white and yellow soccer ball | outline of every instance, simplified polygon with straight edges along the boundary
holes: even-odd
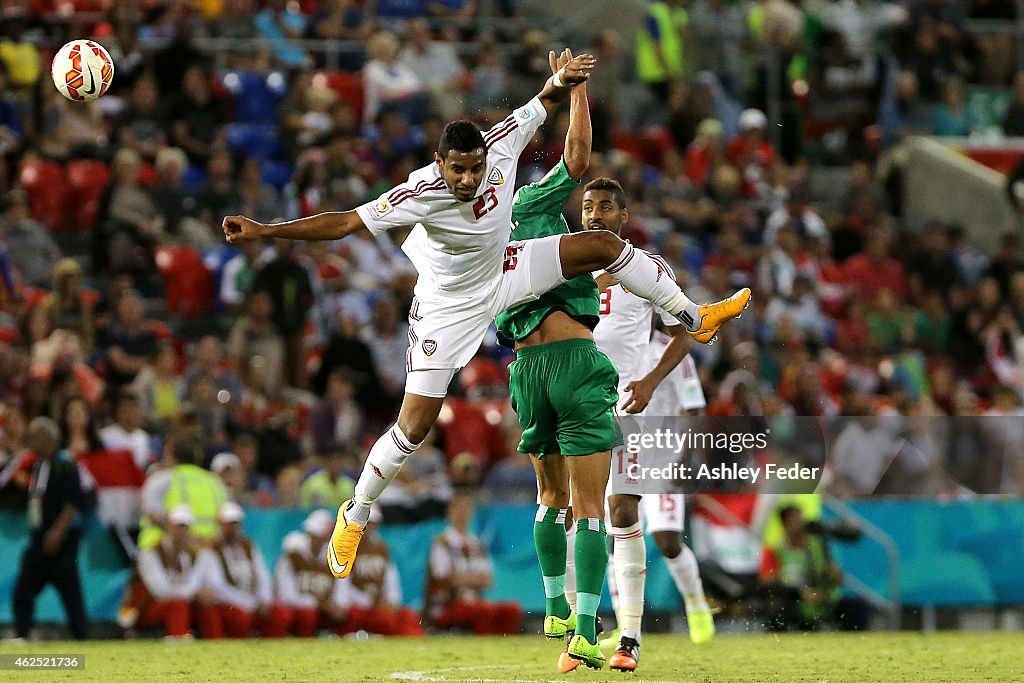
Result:
[[[104,47],[92,40],[83,39],[69,42],[59,49],[53,60],[51,70],[52,79],[58,91],[68,99],[76,101],[92,101],[104,94],[108,89],[113,79],[114,67],[111,57]]]

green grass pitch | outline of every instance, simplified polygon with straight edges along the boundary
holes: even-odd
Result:
[[[560,644],[533,635],[508,638],[439,637],[416,639],[372,639],[365,641],[335,639],[199,642],[166,644],[161,641],[46,642],[20,647],[0,646],[0,653],[85,654],[86,670],[65,672],[2,672],[3,681],[242,681],[314,681],[369,682],[384,681],[489,682],[566,681],[691,682],[695,683],[807,681],[813,683],[863,682],[1008,681],[1024,679],[1024,643],[1020,634],[994,633],[943,633],[926,635],[909,633],[857,634],[722,635],[706,646],[693,646],[684,634],[645,636],[640,667],[634,674],[580,669],[567,675],[553,670]]]

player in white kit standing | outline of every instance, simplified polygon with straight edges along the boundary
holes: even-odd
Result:
[[[602,269],[640,295],[651,299],[686,323],[689,334],[702,343],[712,342],[720,325],[741,313],[750,300],[747,288],[720,302],[699,306],[688,299],[655,261],[610,232],[580,233],[509,243],[518,157],[549,114],[568,96],[569,87],[587,80],[597,60],[588,54],[574,57],[568,51],[548,57],[557,70],[537,96],[484,134],[471,121],[451,121],[443,131],[434,162],[412,173],[405,183],[352,211],[327,213],[269,226],[241,216],[227,216],[222,225],[228,242],[265,237],[305,240],[336,240],[366,228],[375,236],[395,227],[416,225],[402,247],[419,272],[410,313],[406,390],[396,423],[372,447],[355,488],[354,498],[339,509],[337,524],[326,553],[332,573],[340,579],[349,575],[372,505],[425,438],[438,416],[452,376],[473,357],[496,313],[534,298],[578,275]]]
[[[681,362],[696,372],[688,353],[691,342],[677,319],[645,299],[639,297],[604,273],[597,276],[600,293],[600,321],[593,332],[598,348],[610,358],[619,373],[619,410],[628,414],[657,417],[678,414],[657,412],[665,409],[664,398],[674,383]],[[674,578],[696,574],[695,558],[684,554],[681,538],[683,514],[681,495],[671,494],[663,500],[659,494],[642,495],[640,480],[620,477],[621,486],[635,486],[635,491],[616,493],[608,497],[610,532],[613,538],[613,558],[609,564],[608,578],[612,594],[618,593],[617,621],[620,632],[615,652],[609,660],[609,667],[616,670],[634,671],[638,663],[646,568],[646,546],[640,519],[640,503],[644,500],[648,531],[655,533]],[[583,199],[583,223],[587,230],[607,230],[619,234],[628,220],[625,196],[618,182],[603,177],[588,184]],[[691,636],[700,641],[711,639],[713,623],[701,588],[695,589],[691,580],[679,587],[688,605],[695,604],[688,614]],[[654,314],[659,316],[667,340],[652,357],[651,331]],[[620,447],[612,452],[612,467],[624,469],[637,458]],[[659,256],[651,255],[668,277],[674,279],[671,269]],[[650,404],[655,395],[660,397],[652,412]],[[663,383],[671,376],[668,387]],[[688,562],[693,559],[692,573]]]

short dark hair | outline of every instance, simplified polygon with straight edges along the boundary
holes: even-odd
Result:
[[[784,523],[795,514],[799,514],[801,512],[800,508],[794,505],[786,505],[779,509],[778,513],[780,521]]]
[[[600,177],[592,180],[585,185],[584,189],[584,193],[591,191],[607,191],[612,193],[614,199],[619,208],[626,208],[626,200],[625,193],[621,185],[617,180],[607,177]]]
[[[486,144],[480,130],[473,122],[466,120],[458,120],[447,123],[441,135],[438,146],[438,153],[442,158],[446,158],[449,151],[453,149],[459,152],[467,153],[482,148],[486,151]]]
[[[199,465],[202,461],[204,454],[202,437],[197,431],[189,429],[181,432],[174,436],[172,440],[172,451],[175,461],[179,464],[186,464]]]

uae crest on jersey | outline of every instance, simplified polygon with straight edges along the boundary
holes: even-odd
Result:
[[[504,182],[504,178],[499,168],[493,168],[488,177],[488,182],[494,185],[502,185]]]
[[[426,356],[431,356],[436,351],[437,345],[437,341],[429,339],[425,339],[422,343],[422,349]]]

